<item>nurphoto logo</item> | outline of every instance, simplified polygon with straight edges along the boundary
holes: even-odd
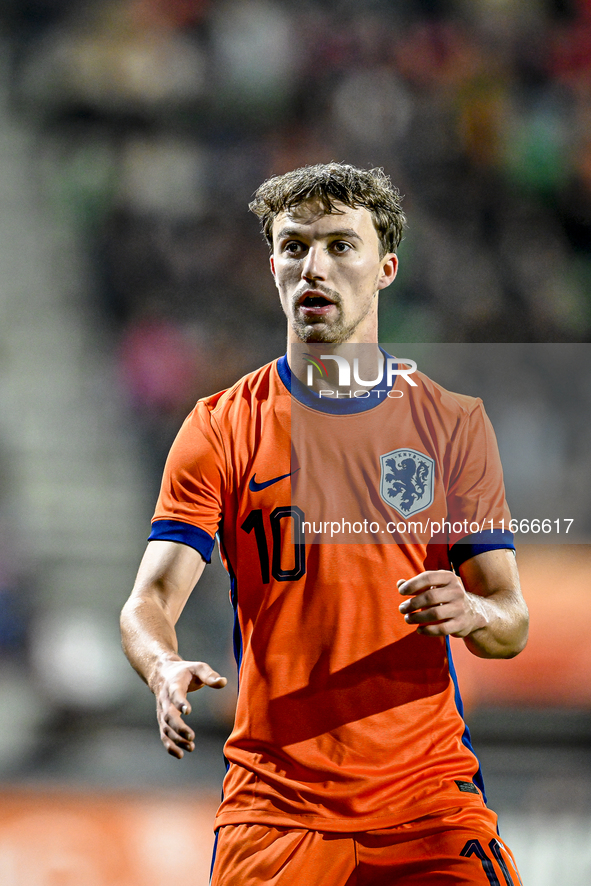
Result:
[[[365,398],[370,396],[370,391],[378,396],[383,393],[392,398],[399,398],[403,396],[403,390],[393,390],[394,382],[397,376],[401,376],[410,386],[417,387],[417,383],[410,377],[417,369],[416,362],[408,358],[388,356],[384,359],[384,354],[380,353],[378,359],[377,377],[370,379],[364,379],[360,378],[359,358],[355,356],[352,363],[342,355],[328,354],[317,356],[305,352],[304,357],[307,364],[306,385],[313,388],[314,382],[314,370],[318,373],[321,379],[328,382],[329,373],[324,361],[330,360],[336,362],[338,369],[338,389],[351,388],[351,374],[355,383],[360,386],[359,389],[346,391],[341,390],[336,392],[338,396]],[[318,391],[319,396],[334,396],[336,391],[327,389]],[[375,387],[381,383],[386,386],[382,389]]]

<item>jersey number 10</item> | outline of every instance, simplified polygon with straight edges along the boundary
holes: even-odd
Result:
[[[306,573],[305,546],[303,527],[305,516],[302,510],[296,506],[276,507],[269,515],[272,542],[271,547],[271,574],[276,581],[297,581]],[[254,530],[260,564],[262,583],[266,584],[270,582],[269,567],[269,553],[263,513],[261,509],[253,509],[242,524],[240,528],[249,534]],[[289,558],[291,564],[289,568],[284,567],[284,546],[282,536],[282,522],[285,518],[292,521],[291,533],[293,552],[293,556]]]

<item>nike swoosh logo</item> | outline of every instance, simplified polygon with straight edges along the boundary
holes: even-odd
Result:
[[[300,470],[300,467],[291,472],[260,483],[256,481],[256,472],[251,479],[249,483],[249,489],[253,492],[258,492],[290,476]]]

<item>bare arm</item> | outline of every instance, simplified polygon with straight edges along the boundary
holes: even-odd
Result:
[[[460,576],[445,570],[422,573],[407,581],[398,582],[399,593],[412,596],[399,606],[408,624],[416,625],[419,632],[429,636],[441,636],[450,635],[463,638],[471,653],[484,658],[510,658],[522,651],[527,641],[528,625],[528,611],[521,592],[514,554],[511,550],[499,549],[478,554],[460,565]]]
[[[203,662],[187,662],[179,656],[175,625],[196,583],[202,574],[205,563],[200,554],[192,548],[175,542],[151,541],[141,563],[133,590],[121,613],[121,631],[124,651],[133,667],[149,686],[156,698],[158,720],[162,742],[170,754],[180,759],[185,752],[194,750],[194,732],[183,722],[181,714],[191,713],[186,694],[205,685],[220,689],[228,682]]]

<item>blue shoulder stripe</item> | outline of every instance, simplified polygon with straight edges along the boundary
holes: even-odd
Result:
[[[172,541],[181,543],[191,547],[198,551],[206,562],[210,564],[215,541],[207,532],[190,524],[181,521],[165,519],[153,521],[148,541],[157,540]]]

